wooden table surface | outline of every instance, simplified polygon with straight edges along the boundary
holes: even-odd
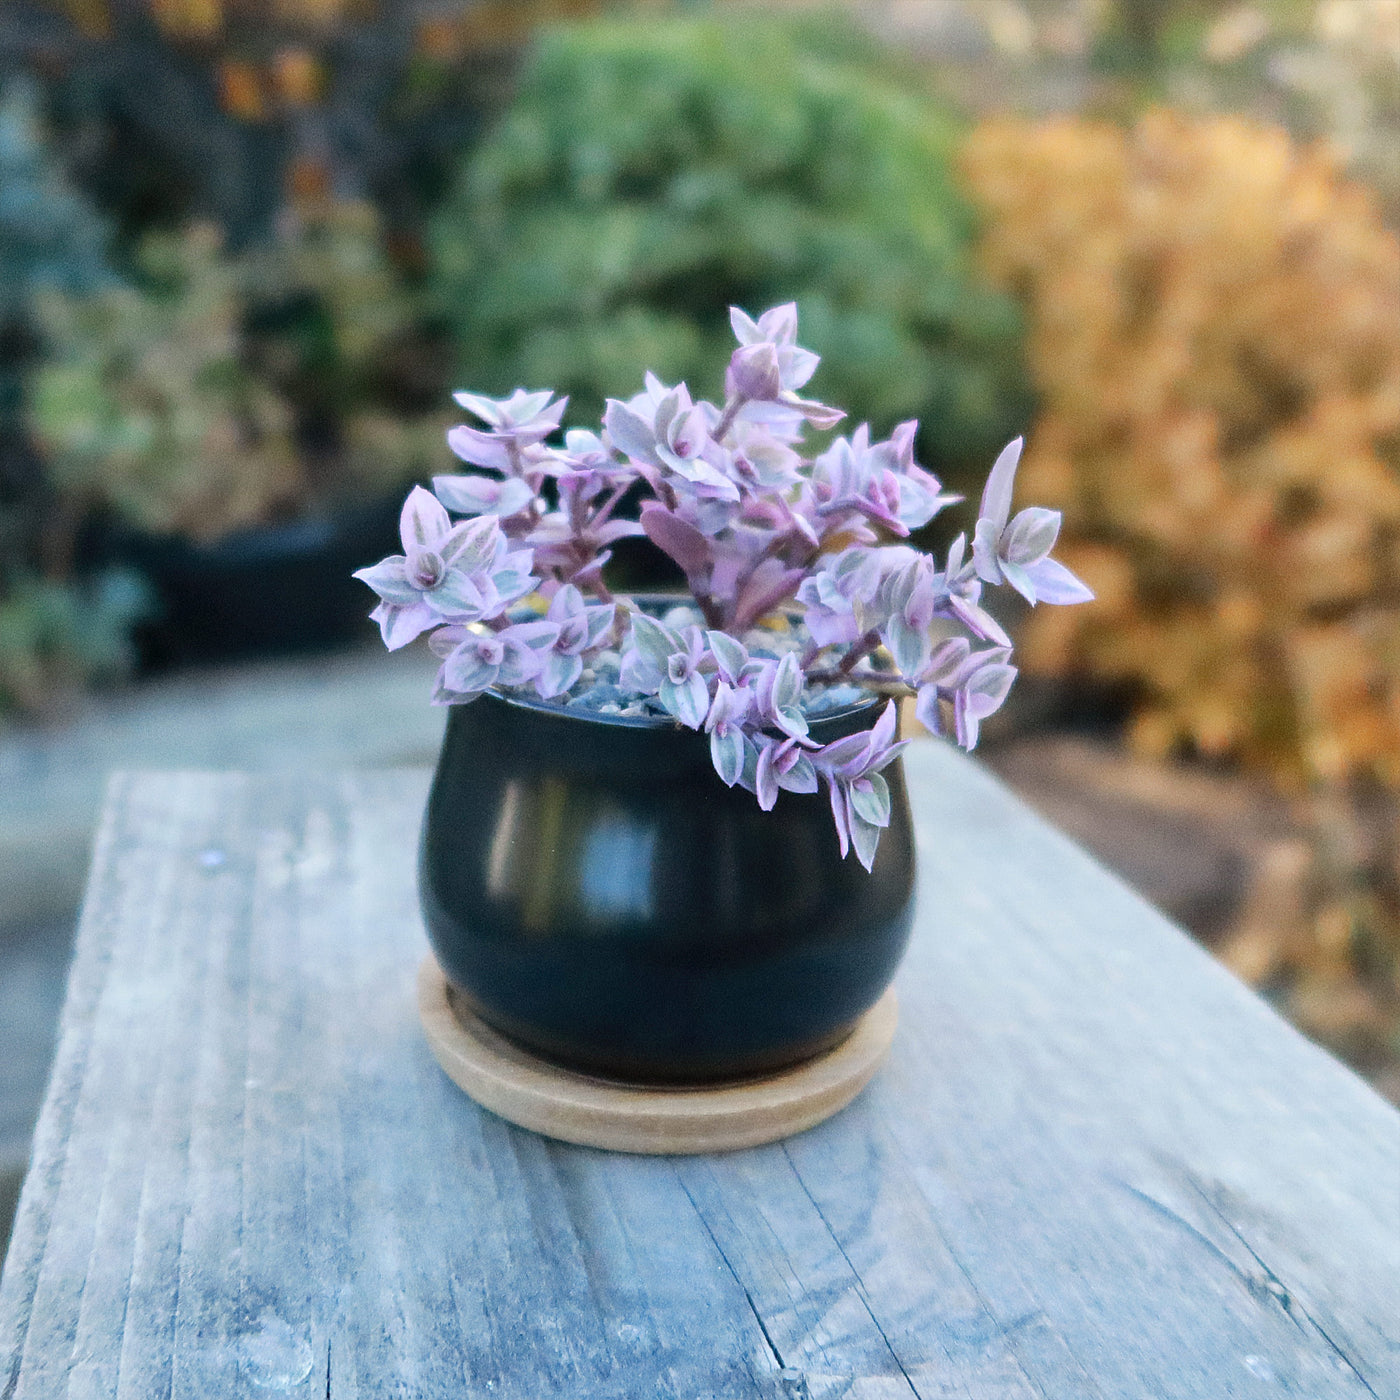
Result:
[[[403,771],[280,780],[227,774],[131,774],[113,780],[99,837],[52,1081],[0,1291],[0,1400],[260,1396],[635,1400],[823,1397],[1028,1400],[1400,1397],[1400,1117],[1355,1077],[1295,1033],[1185,937],[961,755],[930,742],[908,754],[921,860],[918,931],[898,982],[903,1015],[889,1063],[848,1111],[788,1143],[713,1158],[631,1158],[547,1142],[478,1110],[437,1069],[415,1020],[414,975],[423,947],[412,860],[427,774]]]

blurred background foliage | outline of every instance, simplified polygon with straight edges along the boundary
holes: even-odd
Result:
[[[963,151],[969,181],[988,217],[985,253],[989,269],[1027,305],[1039,409],[1021,479],[1027,497],[1065,511],[1063,555],[1099,595],[1085,609],[1038,610],[1024,630],[1019,658],[1028,671],[1129,686],[1135,702],[1127,737],[1139,752],[1158,759],[1180,752],[1257,769],[1305,800],[1312,844],[1298,926],[1234,949],[1235,963],[1256,980],[1323,977],[1355,984],[1370,970],[1386,998],[1400,983],[1400,858],[1393,803],[1383,803],[1374,835],[1375,790],[1400,790],[1400,247],[1367,189],[1342,177],[1326,151],[1295,148],[1285,133],[1230,117],[1193,119],[1157,109],[1130,129],[1075,119],[985,122]],[[1356,1031],[1387,1025],[1379,1007],[1360,1006]]]
[[[1061,507],[1071,562],[1098,587],[1100,604],[1020,623],[1027,667],[1094,704],[1141,760],[1189,759],[1199,770],[1270,789],[1290,812],[1282,895],[1224,939],[1223,954],[1317,1035],[1363,1062],[1400,1048],[1400,0],[838,0],[830,5],[668,0],[7,0],[0,12],[0,711],[40,714],[130,666],[132,628],[156,606],[119,542],[171,532],[204,548],[291,521],[325,521],[443,468],[451,388],[556,387],[573,394],[580,420],[635,383],[642,363],[709,393],[727,305],[799,300],[805,337],[826,357],[813,389],[882,429],[918,416],[923,459],[957,484],[973,481],[1000,440],[1029,429],[1024,494]]]
[[[951,155],[965,125],[949,109],[878,63],[867,40],[831,19],[780,24],[751,15],[617,22],[554,33],[535,47],[506,117],[466,164],[433,223],[431,280],[438,306],[456,334],[460,380],[504,392],[521,383],[553,385],[573,395],[577,412],[596,416],[606,397],[635,393],[638,364],[711,395],[722,391],[712,379],[732,340],[726,309],[798,301],[804,342],[824,357],[820,392],[859,420],[885,425],[918,416],[924,458],[936,471],[967,479],[1025,420],[1028,406],[1020,365],[1020,324],[1012,302],[991,290],[974,267],[974,217],[955,181]]]

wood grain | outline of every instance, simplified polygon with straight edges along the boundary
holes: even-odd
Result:
[[[973,764],[931,742],[906,756],[920,842],[920,924],[899,982],[901,1021],[886,1067],[846,1111],[791,1141],[714,1157],[630,1157],[546,1141],[478,1109],[438,1070],[418,1028],[413,977],[423,950],[412,858],[427,775],[410,771],[286,780],[203,774],[126,775],[113,782],[100,832],[54,1072],[0,1290],[0,1400],[254,1396],[650,1400],[829,1397],[989,1400],[1212,1400],[1223,1396],[1390,1399],[1400,1388],[1400,1116]]]
[[[772,1142],[809,1129],[844,1108],[866,1086],[887,1054],[898,1021],[897,996],[891,987],[842,1043],[824,1054],[785,1071],[748,1082],[699,1088],[654,1088],[610,1082],[559,1069],[509,1043],[456,1000],[436,959],[430,953],[420,964],[417,985],[419,1015],[432,1052],[448,1076],[483,1107],[520,1126],[575,1144],[650,1155],[682,1155],[735,1150]]]

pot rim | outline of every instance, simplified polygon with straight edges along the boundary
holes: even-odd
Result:
[[[607,714],[579,707],[571,707],[530,695],[507,692],[494,687],[482,692],[482,697],[489,697],[516,708],[546,714],[563,719],[623,728],[654,730],[674,729],[683,732],[704,734],[704,729],[692,730],[670,715],[637,715]],[[808,716],[810,724],[816,725],[844,719],[880,704],[886,697],[871,693],[868,698],[816,716]]]

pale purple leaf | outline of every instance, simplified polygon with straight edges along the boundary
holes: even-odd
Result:
[[[986,583],[995,585],[1003,581],[999,551],[1001,526],[990,518],[980,518],[976,524],[973,541],[972,556],[977,576]]]
[[[880,772],[892,764],[910,744],[911,740],[900,740],[873,754],[865,769],[866,776]]]
[[[712,730],[710,738],[710,749],[713,766],[720,777],[730,788],[740,780],[744,765],[744,740],[741,732],[735,728]]]
[[[476,646],[470,640],[445,660],[441,672],[445,688],[456,694],[472,694],[485,690],[495,683],[500,671],[500,660],[493,660],[482,654],[482,649]],[[500,648],[503,658],[504,650],[503,643]]]
[[[975,712],[978,719],[985,719],[997,710],[1005,700],[1017,675],[1017,668],[1004,663],[992,663],[981,666],[968,680],[963,687],[967,705]]]
[[[937,684],[931,683],[919,687],[915,709],[916,718],[931,734],[940,735],[944,733],[944,725],[940,703],[939,688]]]
[[[513,477],[502,480],[472,474],[440,475],[433,478],[433,491],[448,510],[464,515],[492,514],[506,519],[527,509],[536,495],[524,480]]]
[[[592,649],[601,645],[605,637],[613,629],[616,613],[616,606],[611,604],[588,607],[585,614],[587,631],[587,638],[584,650]]]
[[[1001,551],[1005,560],[1023,567],[1028,567],[1038,562],[1050,553],[1058,536],[1062,521],[1062,512],[1042,507],[1029,507],[1019,512],[1012,520],[1006,532]]]
[[[842,859],[847,856],[850,845],[850,833],[851,819],[848,794],[844,783],[834,778],[829,780],[831,806]]]
[[[749,659],[746,647],[726,633],[712,630],[706,632],[706,642],[716,662],[720,675],[731,685],[737,685],[741,674]]]
[[[668,712],[689,728],[698,729],[703,725],[709,706],[708,689],[703,678],[697,673],[693,673],[684,680],[678,683],[667,677],[663,679],[658,689],[659,699]]]
[[[895,741],[898,725],[898,713],[896,703],[891,698],[869,733],[869,746],[872,754],[883,751]]]
[[[581,656],[564,654],[557,651],[550,651],[545,656],[535,682],[537,691],[543,699],[551,699],[565,693],[577,682],[584,668]]]
[[[807,720],[798,706],[795,704],[776,708],[773,713],[773,722],[783,732],[792,738],[806,738],[809,728]]]
[[[643,537],[646,532],[639,522],[623,519],[611,519],[598,526],[589,526],[589,536],[600,545],[609,545],[621,539]]]
[[[622,652],[619,671],[619,686],[640,695],[650,696],[656,693],[664,676],[662,668],[635,648]]]
[[[1011,639],[994,617],[977,603],[955,594],[949,600],[950,610],[981,640],[993,641],[1002,646],[1011,646]]]
[[[920,685],[949,685],[967,660],[971,650],[971,644],[967,638],[955,635],[939,643],[932,653],[924,670],[918,677]]]
[[[445,534],[439,547],[443,563],[450,568],[455,566],[468,572],[473,572],[494,561],[503,544],[497,518],[493,515],[483,515],[457,523]]]
[[[1001,559],[1000,565],[1005,581],[1033,606],[1037,600],[1037,594],[1033,581],[1026,569],[1006,559]]]
[[[403,647],[427,630],[433,627],[441,620],[426,603],[420,601],[404,607],[382,601],[369,616],[379,623],[382,637],[387,649],[393,651]]]
[[[781,373],[782,388],[794,391],[800,389],[811,379],[820,362],[820,357],[810,350],[794,345],[784,345],[779,348],[778,356]]]
[[[781,787],[795,793],[810,794],[818,792],[818,778],[816,770],[811,760],[806,754],[799,753],[790,767],[779,774],[778,780]]]
[[[438,657],[444,659],[460,646],[469,634],[467,628],[459,625],[447,625],[439,628],[431,634],[428,640],[429,649]]]
[[[412,554],[416,550],[435,550],[451,528],[451,522],[446,510],[434,495],[420,486],[414,486],[409,494],[400,514],[400,534],[405,553]]]
[[[792,652],[785,652],[778,662],[772,688],[772,704],[775,712],[797,706],[801,695],[803,684],[803,678],[796,654]]]
[[[459,391],[452,395],[455,402],[478,418],[494,426],[499,426],[503,418],[495,400],[465,391]]]
[[[853,781],[850,788],[852,811],[864,821],[881,828],[888,827],[891,816],[891,803],[888,785],[882,774],[874,773]]]
[[[386,602],[402,606],[409,606],[419,601],[422,593],[407,580],[405,556],[390,556],[376,565],[356,571],[353,576],[369,586]]]
[[[459,569],[452,569],[447,572],[437,587],[427,596],[433,609],[443,618],[457,618],[472,621],[480,619],[486,603],[486,597],[478,579]]]
[[[700,531],[656,502],[647,502],[641,509],[641,524],[647,536],[672,559],[689,577],[701,573],[711,561],[711,545]]]
[[[966,691],[960,690],[955,694],[953,701],[954,709],[955,735],[958,744],[969,752],[975,749],[979,735],[979,721],[975,712],[969,705]]]
[[[1039,601],[1059,605],[1080,603],[1094,600],[1094,593],[1068,569],[1056,560],[1045,557],[1026,571],[1034,585]]]
[[[638,612],[631,615],[630,644],[634,649],[657,667],[659,671],[664,672],[670,657],[685,648],[678,636],[667,627],[644,614]]]
[[[758,757],[755,775],[755,785],[756,795],[760,808],[765,811],[771,810],[777,801],[779,790],[777,778],[774,768],[774,758],[776,745],[770,743],[762,745]]]
[[[1023,438],[1017,437],[1004,448],[998,456],[986,481],[979,511],[979,518],[995,522],[995,532],[998,536],[1008,521],[1013,497],[1015,476],[1023,447]]]
[[[761,342],[740,347],[733,353],[726,375],[726,388],[731,395],[749,400],[764,401],[776,399],[783,387],[781,372],[776,347],[770,343]]]
[[[655,462],[656,436],[651,426],[623,402],[613,399],[609,399],[603,421],[609,438],[614,446],[628,456],[647,462]]]
[[[505,686],[521,686],[538,675],[547,657],[552,657],[558,653],[549,652],[544,656],[520,639],[503,632],[499,636],[505,649],[505,653],[500,665],[498,683]]]
[[[459,458],[471,465],[507,472],[511,470],[512,465],[510,453],[505,443],[489,434],[460,424],[447,431],[446,439],[449,449]]]
[[[756,328],[763,339],[778,345],[793,343],[797,332],[798,320],[798,310],[795,302],[788,302],[767,310],[759,317]]]
[[[502,634],[520,642],[534,650],[543,652],[554,646],[560,635],[560,629],[557,623],[546,618],[512,625],[506,632]]]
[[[846,411],[809,400],[804,400],[793,394],[785,391],[778,402],[798,411],[806,421],[819,430],[826,430],[836,426],[846,415]]]
[[[883,637],[900,674],[911,681],[923,673],[929,660],[930,650],[930,639],[927,629],[910,626],[901,614],[896,613],[884,629]]]
[[[539,581],[535,576],[519,566],[515,555],[507,556],[502,566],[492,571],[490,577],[501,606],[505,606],[530,592]]]
[[[881,828],[865,821],[859,814],[852,810],[851,817],[851,840],[859,861],[867,871],[872,871],[881,833]]]
[[[730,306],[729,311],[731,327],[738,342],[742,345],[748,345],[764,340],[764,335],[758,324],[738,307]]]
[[[833,741],[822,748],[817,755],[822,767],[833,773],[841,774],[848,769],[857,770],[862,766],[868,750],[868,733],[862,732]]]

